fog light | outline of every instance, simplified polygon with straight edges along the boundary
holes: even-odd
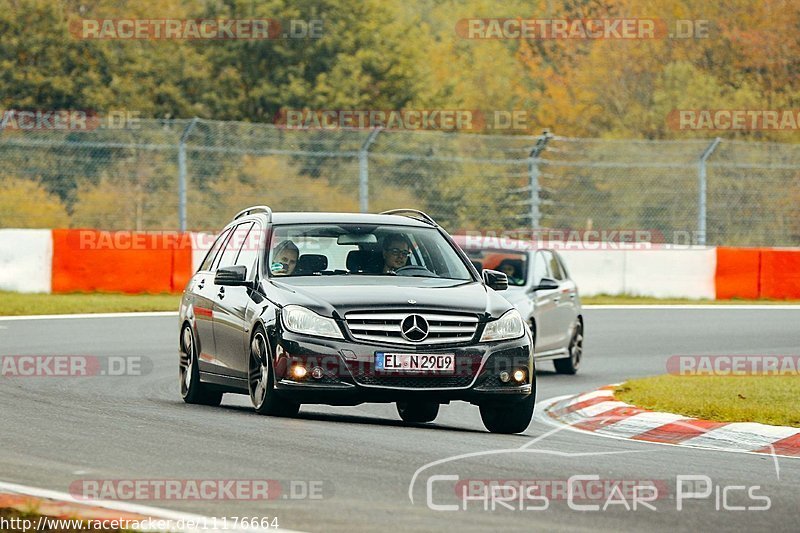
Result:
[[[513,375],[513,377],[516,382],[522,382],[524,381],[526,376],[526,372],[525,371],[520,369],[521,370],[516,370]]]
[[[319,379],[323,377],[323,371],[321,367],[314,367],[311,372],[312,377],[315,379]]]
[[[503,371],[499,373],[499,378],[502,383],[506,383],[510,380],[510,376],[508,372],[507,371]]]
[[[292,369],[292,374],[294,378],[301,379],[305,377],[307,373],[307,369],[304,366],[300,365],[295,365]]]

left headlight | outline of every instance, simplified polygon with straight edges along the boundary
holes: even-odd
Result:
[[[515,339],[524,335],[525,324],[519,312],[515,309],[511,309],[498,319],[487,323],[481,338],[481,342],[485,342]]]
[[[295,333],[306,334],[324,337],[339,338],[343,338],[341,331],[333,318],[324,317],[304,307],[295,305],[288,305],[283,308],[281,314],[283,324],[286,329]]]

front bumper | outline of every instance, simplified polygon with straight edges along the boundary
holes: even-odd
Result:
[[[283,331],[274,343],[276,388],[281,394],[301,403],[324,403],[334,405],[355,405],[366,402],[390,402],[416,400],[446,403],[452,400],[462,400],[477,404],[495,401],[512,401],[525,398],[535,393],[535,379],[530,336],[526,335],[518,339],[493,343],[470,344],[466,346],[404,347],[330,339],[314,338]],[[435,354],[446,354],[455,356],[456,370],[450,374],[380,372],[375,370],[375,352]],[[512,372],[518,369],[525,370],[525,379],[520,384],[511,380],[505,384],[499,378],[501,371]],[[293,377],[291,370],[296,365],[303,365],[308,372],[304,378]],[[311,376],[314,368],[322,369],[322,376],[317,378]]]

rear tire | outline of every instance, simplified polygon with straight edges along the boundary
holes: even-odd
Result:
[[[562,374],[573,375],[577,373],[582,359],[583,347],[582,323],[579,321],[576,327],[569,345],[569,350],[570,356],[566,358],[556,359],[553,361],[556,372]]]
[[[480,405],[480,412],[483,423],[487,430],[492,433],[509,434],[521,433],[527,429],[532,419],[535,402],[535,396],[533,393],[524,399],[516,402],[505,402],[489,403]]]
[[[297,416],[300,408],[300,404],[288,400],[279,396],[274,387],[274,374],[263,330],[258,329],[251,340],[248,377],[248,387],[251,401],[257,414],[272,416],[287,417]]]
[[[218,391],[210,390],[207,385],[203,384],[200,380],[198,364],[197,349],[193,329],[189,324],[185,324],[182,330],[181,339],[180,370],[179,369],[181,395],[185,403],[213,406],[219,406],[222,399],[223,393]]]
[[[440,404],[433,402],[397,402],[397,411],[402,420],[407,423],[425,423],[432,422],[438,415]]]

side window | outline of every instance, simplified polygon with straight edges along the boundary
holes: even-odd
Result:
[[[236,266],[246,266],[248,277],[252,279],[255,265],[259,250],[261,241],[262,231],[260,224],[256,223],[252,227],[247,235],[244,239],[244,243],[235,262]]]
[[[231,235],[224,247],[221,257],[216,266],[216,269],[227,267],[235,265],[237,257],[246,239],[248,233],[253,224],[251,221],[237,226],[232,230]]]
[[[552,274],[553,279],[560,281],[564,281],[565,277],[560,265],[555,255],[552,252],[548,251],[544,253],[546,253],[548,260],[549,267]]]
[[[227,230],[220,234],[209,250],[198,271],[206,271],[210,270],[212,264],[217,255],[218,252],[227,238],[231,230]]]
[[[547,262],[543,251],[538,251],[535,255],[533,266],[533,282],[534,286],[539,285],[543,277],[548,277],[549,275]]]

